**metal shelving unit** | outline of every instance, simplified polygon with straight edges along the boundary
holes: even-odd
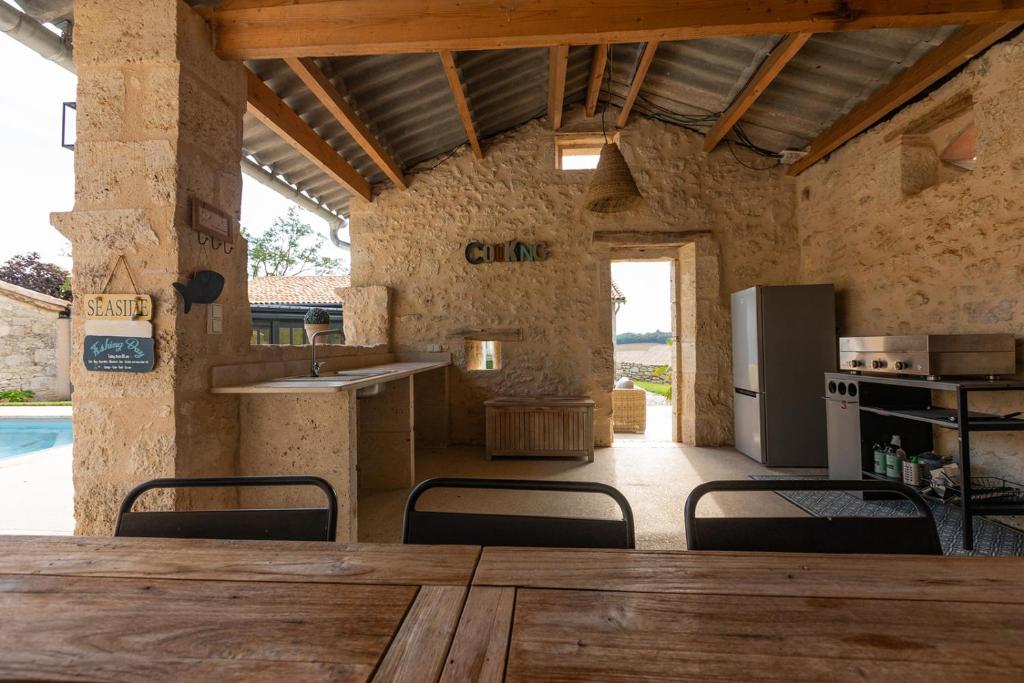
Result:
[[[956,408],[942,408],[929,405],[904,405],[893,407],[860,404],[859,411],[889,418],[924,423],[957,432],[958,440],[957,460],[962,477],[960,501],[953,501],[961,507],[963,515],[963,549],[972,550],[974,546],[973,521],[974,515],[1024,515],[1024,488],[1019,495],[1006,495],[1003,500],[973,500],[975,494],[971,471],[971,433],[976,432],[995,432],[1024,431],[1024,419],[971,411],[967,410],[971,393],[1024,391],[1024,381],[929,380],[861,375],[853,375],[849,377],[861,384],[881,384],[918,390],[947,391],[956,394]],[[862,470],[866,478],[889,479],[868,470]]]

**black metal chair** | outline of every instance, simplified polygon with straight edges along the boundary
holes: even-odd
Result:
[[[411,493],[406,504],[403,528],[403,542],[407,544],[460,544],[490,546],[595,548],[614,548],[631,549],[635,547],[634,521],[631,508],[625,497],[615,488],[601,483],[560,481],[447,478],[437,478],[421,482]],[[439,488],[488,489],[582,493],[598,493],[612,498],[620,508],[622,520],[602,519],[423,511],[416,509],[417,501],[426,491]]]
[[[322,478],[311,476],[249,476],[245,477],[180,478],[155,479],[137,486],[128,493],[120,507],[114,536],[127,537],[197,538],[208,539],[334,541],[337,524],[337,497],[331,485]],[[248,509],[133,512],[132,507],[140,495],[153,489],[211,487],[255,487],[302,486],[319,488],[326,498],[327,506],[320,508]]]
[[[941,555],[942,550],[931,509],[914,489],[897,482],[844,480],[742,480],[706,482],[694,488],[685,502],[685,528],[687,547],[692,550],[847,553],[871,553]],[[696,517],[697,504],[709,492],[731,492],[780,491],[842,491],[899,494],[907,498],[917,510],[918,515],[900,517]]]

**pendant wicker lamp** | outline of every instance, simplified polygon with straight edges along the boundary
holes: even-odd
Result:
[[[625,211],[637,205],[643,198],[637,187],[630,170],[617,144],[607,142],[601,149],[599,161],[585,196],[584,207],[588,210],[600,213],[613,213]]]

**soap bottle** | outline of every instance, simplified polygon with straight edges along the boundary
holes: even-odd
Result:
[[[880,475],[886,475],[887,457],[887,449],[883,447],[880,443],[875,443],[873,446],[873,473]]]
[[[901,437],[898,435],[893,435],[886,453],[886,469],[885,474],[889,479],[902,480],[902,462],[906,460],[906,452],[902,449],[901,442]]]

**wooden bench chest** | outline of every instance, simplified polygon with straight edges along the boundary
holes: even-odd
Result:
[[[538,396],[534,397],[499,397],[485,402],[486,418],[486,452],[488,459],[498,456],[584,457],[593,463],[594,457],[593,418],[594,414],[594,401],[585,397]]]

